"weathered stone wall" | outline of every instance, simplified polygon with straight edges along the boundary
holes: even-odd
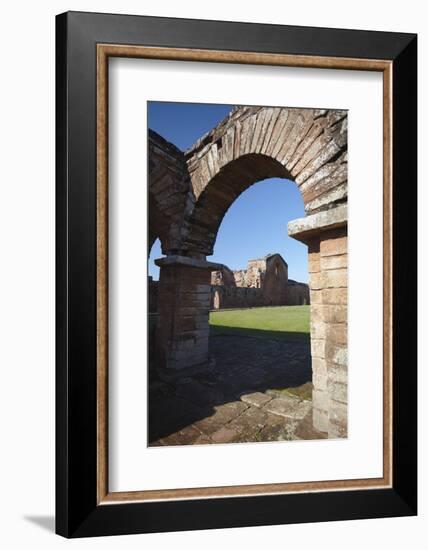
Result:
[[[268,254],[263,258],[249,260],[247,270],[232,270],[223,265],[221,270],[212,272],[211,277],[212,290],[211,295],[211,308],[215,309],[291,305],[300,305],[309,304],[309,289],[308,285],[294,281],[288,281],[288,266],[280,254]]]
[[[310,300],[309,291],[309,286],[303,283],[293,283],[287,286],[287,298],[285,303],[277,304],[272,304],[272,300],[267,297],[261,288],[244,287],[217,285],[211,285],[211,309],[232,309],[241,308],[264,307],[283,305],[308,305]]]
[[[244,308],[267,306],[263,290],[259,288],[249,288],[233,286],[215,285],[211,285],[211,309],[225,309]]]
[[[235,282],[234,272],[224,265],[221,265],[221,269],[211,272],[211,285],[217,285],[236,286],[236,280]]]
[[[288,303],[288,265],[279,254],[272,254],[267,256],[266,261],[266,269],[262,284],[263,292],[267,303],[272,306],[287,305]]]
[[[287,289],[287,305],[310,305],[310,296],[309,285],[291,280],[289,278]]]

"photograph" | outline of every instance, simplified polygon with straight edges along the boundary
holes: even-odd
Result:
[[[148,443],[149,447],[329,439],[347,438],[347,294],[348,110],[334,109],[148,101],[147,105],[148,157]]]

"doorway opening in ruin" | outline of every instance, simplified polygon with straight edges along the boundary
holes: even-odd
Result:
[[[269,178],[250,185],[232,203],[226,211],[217,230],[213,254],[208,259],[223,266],[211,273],[211,291],[209,344],[211,360],[215,363],[215,368],[220,372],[236,387],[244,384],[238,380],[246,377],[248,387],[262,395],[284,394],[289,393],[304,399],[310,397],[312,378],[310,343],[310,320],[307,246],[289,237],[287,233],[287,222],[304,216],[304,206],[300,192],[295,183],[284,178]]]

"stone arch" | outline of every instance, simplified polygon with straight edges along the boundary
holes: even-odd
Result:
[[[257,181],[271,177],[282,177],[294,181],[299,187],[307,215],[323,211],[347,201],[347,111],[310,109],[297,109],[270,107],[236,107],[227,118],[185,153],[194,199],[194,206],[187,220],[182,247],[186,254],[211,254],[219,225],[227,209],[244,190]]]
[[[229,208],[243,192],[256,182],[273,177],[288,178],[289,174],[281,164],[266,155],[252,153],[241,157],[228,163],[216,174],[207,183],[196,199],[194,207],[188,221],[187,230],[183,244],[183,249],[190,255],[196,254],[207,256],[213,254],[214,246],[218,231],[224,216]]]

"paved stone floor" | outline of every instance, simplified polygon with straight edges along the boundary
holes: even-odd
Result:
[[[212,368],[177,382],[166,382],[156,379],[151,380],[149,388],[149,446],[275,441],[286,440],[327,438],[327,434],[313,430],[312,421],[310,343],[301,341],[292,342],[237,335],[216,335],[210,337],[210,351],[216,362]]]

